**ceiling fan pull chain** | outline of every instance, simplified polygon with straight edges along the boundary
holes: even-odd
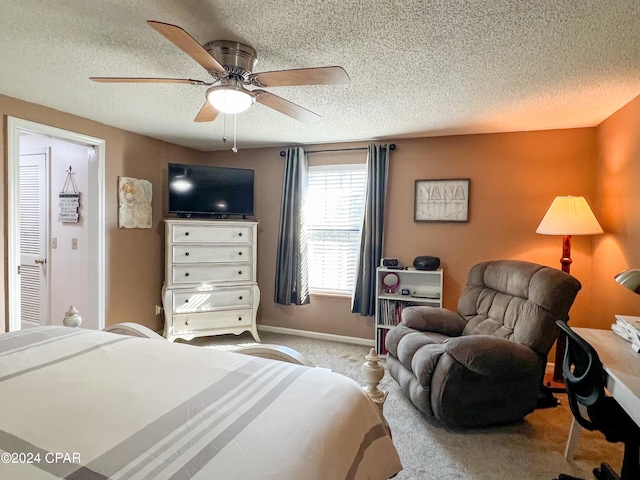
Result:
[[[236,137],[237,139],[237,114],[234,114],[234,145],[232,149],[233,153],[237,153],[238,149],[237,148]]]
[[[226,134],[226,115],[223,115],[223,135],[222,139],[223,143],[226,143],[227,139]]]

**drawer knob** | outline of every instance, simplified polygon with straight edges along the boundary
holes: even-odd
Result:
[[[241,232],[237,235],[242,236],[243,236],[243,233]]]
[[[242,254],[241,250],[240,252],[237,253],[241,256]]]
[[[189,272],[186,272],[185,275],[187,278],[189,276]]]
[[[189,320],[185,321],[185,325],[189,325],[189,321],[187,321]]]
[[[185,303],[189,303],[189,299],[185,299]]]
[[[242,317],[238,317],[238,321],[242,321]]]
[[[238,271],[238,274],[241,275],[242,275],[243,272],[242,271]]]
[[[188,232],[189,231],[185,232],[185,236],[189,236],[191,234]]]
[[[243,298],[243,296],[239,296],[239,300],[242,300]]]
[[[185,256],[189,256],[190,255],[188,251],[187,253],[186,251]]]

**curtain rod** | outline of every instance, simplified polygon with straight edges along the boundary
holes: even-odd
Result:
[[[348,151],[367,150],[367,147],[355,147],[353,148],[348,148],[328,149],[320,150],[306,151],[307,154],[316,153],[333,152]],[[396,149],[396,144],[390,144],[388,148],[392,151]],[[280,151],[280,156],[285,157],[287,152],[283,150],[284,151]]]

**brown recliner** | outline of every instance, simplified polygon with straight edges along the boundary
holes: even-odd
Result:
[[[548,354],[559,333],[556,320],[567,320],[569,310],[581,286],[580,282],[569,274],[554,268],[517,260],[498,260],[475,265],[469,272],[466,286],[458,302],[458,313],[446,309],[429,307],[407,307],[402,313],[402,322],[386,334],[387,369],[414,405],[434,424],[452,428],[487,426],[519,420],[534,410],[542,384]]]

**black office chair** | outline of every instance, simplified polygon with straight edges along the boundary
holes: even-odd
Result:
[[[640,480],[640,429],[613,397],[607,396],[605,391],[606,375],[597,353],[590,344],[578,335],[563,321],[556,322],[567,338],[562,370],[565,381],[570,409],[577,422],[584,428],[591,431],[597,430],[603,433],[608,442],[624,442],[624,455],[620,478],[608,464],[604,463],[593,471],[595,477],[599,480]],[[561,474],[558,480],[568,480],[576,478]]]

